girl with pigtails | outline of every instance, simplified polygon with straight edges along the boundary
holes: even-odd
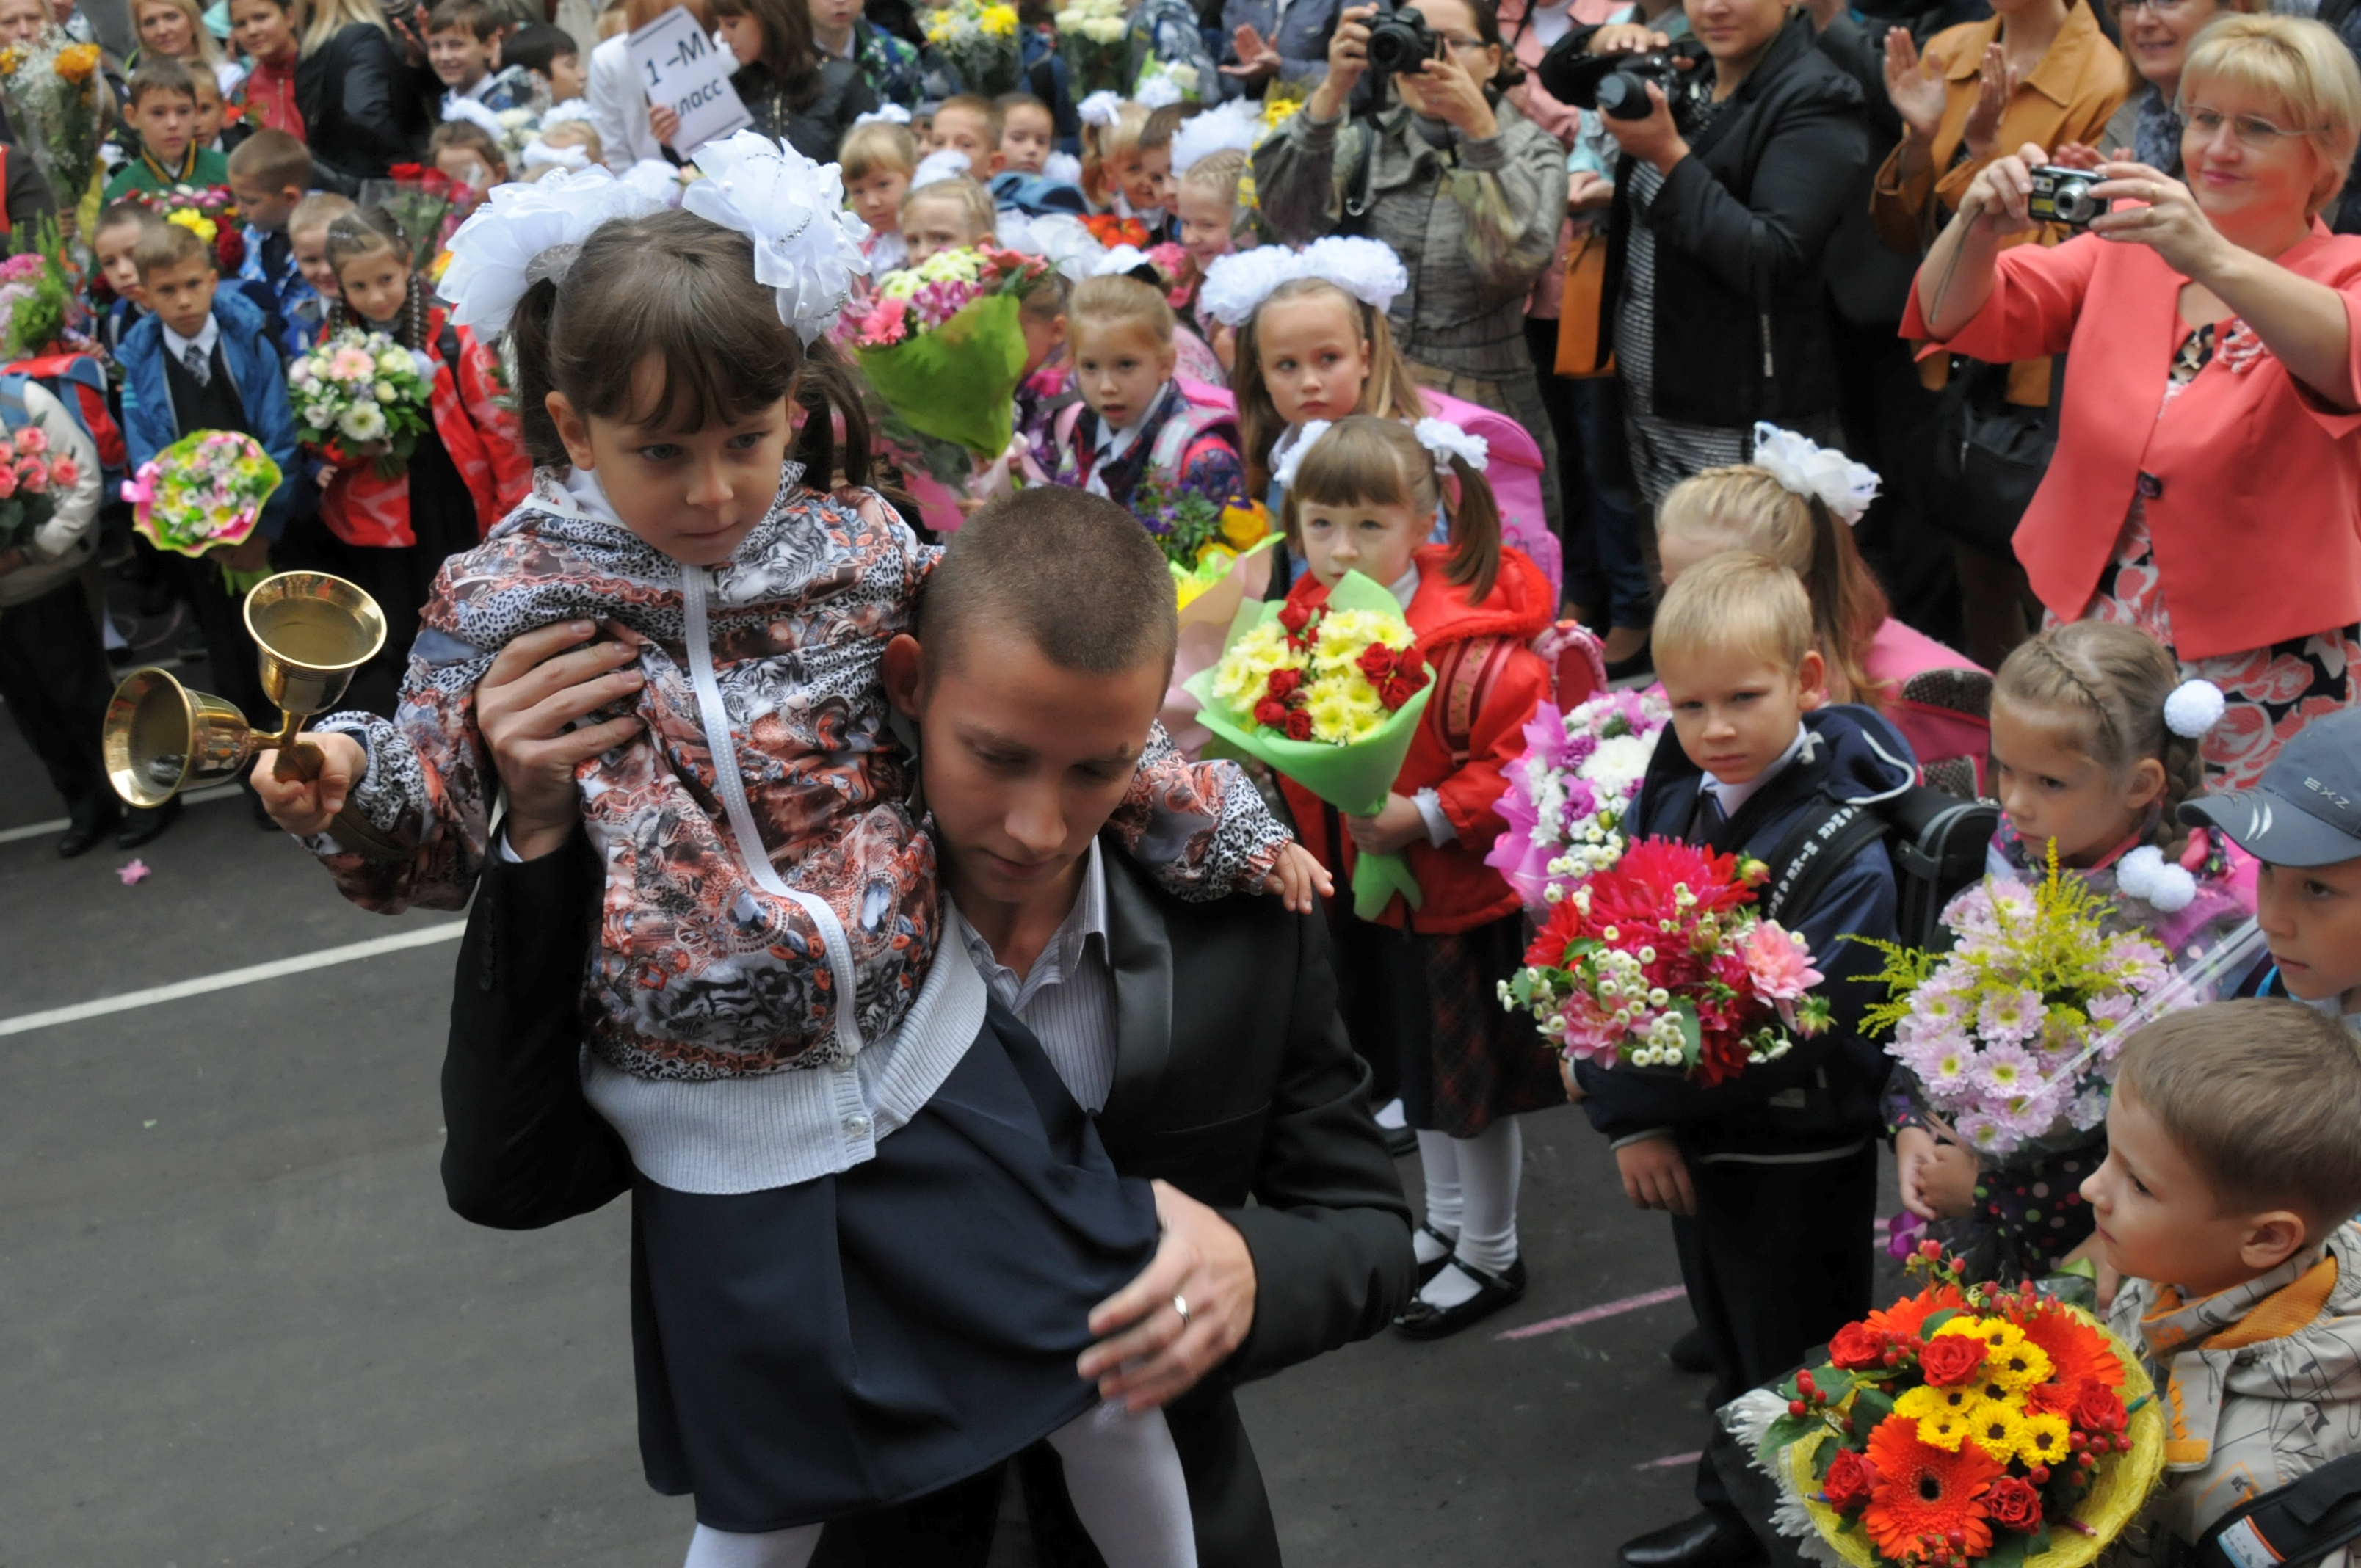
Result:
[[[2092,620],[2052,626],[2014,650],[1996,674],[1991,711],[1992,789],[2004,808],[1987,856],[1992,874],[2027,884],[2046,875],[2049,853],[2108,904],[2110,924],[2151,934],[2184,970],[2204,959],[2255,915],[2257,862],[2216,830],[2181,823],[2178,807],[2203,792],[2201,745],[2224,711],[2223,693],[2204,680],[2183,681],[2171,653],[2138,629]],[[1903,1201],[1986,1278],[2041,1277],[2070,1258],[2096,1255],[2092,1215],[2078,1189],[2107,1155],[2103,1125],[2072,1148],[2026,1149],[1987,1165],[1925,1109],[1916,1076],[1897,1065],[1888,1097]]]
[[[1120,1179],[1031,1036],[994,1025],[972,962],[934,961],[942,922],[932,850],[912,807],[909,761],[889,729],[881,664],[937,558],[866,483],[867,430],[820,338],[848,297],[860,254],[835,172],[750,132],[706,146],[683,210],[664,210],[598,168],[500,189],[456,236],[444,287],[459,322],[510,340],[534,477],[528,499],[438,576],[393,720],[344,713],[316,727],[326,766],[314,784],[259,784],[280,824],[305,837],[348,897],[373,910],[462,905],[488,855],[532,861],[586,830],[604,872],[584,994],[586,1098],[629,1147],[634,1174],[634,1333],[642,1451],[652,1486],[697,1499],[688,1568],[802,1568],[825,1522],[942,1488],[1046,1436],[1061,1456],[1082,1521],[1111,1568],[1187,1568],[1195,1562],[1187,1491],[1162,1414],[1129,1415],[1074,1373],[1092,1307],[1131,1278],[1154,1249],[1158,1223],[1148,1184]],[[1192,898],[1265,880],[1287,837],[1235,767],[1182,763],[1153,737],[1114,821],[1129,844],[1176,846],[1159,880]],[[614,701],[579,720],[607,749],[547,778],[508,779],[509,816],[492,822],[493,757],[476,696],[553,654],[609,680]],[[346,802],[404,851],[388,861],[346,852],[330,826]]]
[[[1565,1102],[1553,1061],[1499,1000],[1499,989],[1521,965],[1526,942],[1520,897],[1484,858],[1505,826],[1497,812],[1508,765],[1523,752],[1523,729],[1550,690],[1550,672],[1529,645],[1555,618],[1555,594],[1523,553],[1500,544],[1499,515],[1486,477],[1487,443],[1441,420],[1400,421],[1367,414],[1307,424],[1279,466],[1285,533],[1307,568],[1288,597],[1290,607],[1316,605],[1351,570],[1392,591],[1433,672],[1434,687],[1386,806],[1373,817],[1347,817],[1283,775],[1280,784],[1306,845],[1334,872],[1341,1010],[1357,1047],[1381,1076],[1398,1075],[1403,1107],[1416,1134],[1426,1185],[1424,1223],[1414,1237],[1421,1289],[1396,1326],[1412,1339],[1444,1338],[1520,1299],[1527,1285],[1515,1222],[1522,1149],[1518,1114]],[[1405,854],[1423,896],[1413,910],[1399,894],[1370,923],[1355,917],[1344,889],[1361,853]],[[1437,515],[1445,519],[1448,543],[1430,542]]]

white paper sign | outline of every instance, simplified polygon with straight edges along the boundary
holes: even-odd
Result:
[[[686,158],[704,144],[751,124],[751,118],[729,80],[738,67],[732,57],[702,30],[689,11],[677,5],[629,36],[629,50],[634,71],[652,106],[666,106],[678,115],[681,123],[673,149]]]

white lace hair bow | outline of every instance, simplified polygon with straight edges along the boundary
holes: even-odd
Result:
[[[1282,490],[1291,490],[1298,472],[1306,454],[1333,426],[1333,422],[1316,420],[1305,423],[1301,429],[1296,439],[1278,460],[1273,471],[1273,478]]]
[[[1437,418],[1428,417],[1418,421],[1412,428],[1419,444],[1433,455],[1437,475],[1447,475],[1451,472],[1449,459],[1455,456],[1465,461],[1471,469],[1480,473],[1488,468],[1488,441],[1484,437],[1469,433],[1458,425]]]
[[[846,206],[839,167],[819,165],[791,147],[745,129],[699,148],[693,159],[707,177],[686,187],[681,201],[686,210],[753,238],[756,278],[775,291],[780,316],[808,345],[832,325],[851,295],[853,277],[868,273],[868,262],[861,248],[869,230]]]
[[[853,122],[854,127],[872,123],[884,123],[906,126],[910,124],[913,117],[909,109],[898,104],[885,103],[874,110],[857,115]]]
[[[572,170],[581,170],[589,167],[588,148],[577,144],[552,147],[537,139],[524,148],[522,156],[522,166],[528,170],[542,167],[553,167]]]
[[[1215,153],[1225,150],[1250,151],[1259,128],[1259,117],[1253,101],[1242,98],[1227,101],[1183,123],[1171,137],[1170,168],[1174,178],[1185,175],[1196,163]]]
[[[972,160],[966,153],[955,149],[944,148],[924,155],[911,175],[909,189],[916,191],[932,183],[971,176],[972,167]]]
[[[542,278],[562,278],[583,243],[600,226],[612,219],[639,217],[662,209],[663,203],[597,165],[581,170],[560,170],[533,184],[515,183],[497,186],[451,238],[452,259],[436,291],[453,305],[453,320],[487,338],[502,331],[526,291]]]
[[[586,99],[577,97],[555,104],[540,117],[540,127],[544,132],[557,125],[569,122],[594,123],[594,116]]]
[[[2215,684],[2202,678],[2191,678],[2181,683],[2168,696],[2162,710],[2166,725],[2172,733],[2185,739],[2200,739],[2211,732],[2226,712],[2226,696]]]
[[[1753,427],[1754,453],[1752,463],[1767,470],[1783,488],[1793,493],[1819,499],[1831,514],[1850,526],[1857,522],[1878,495],[1882,481],[1876,472],[1835,450],[1820,446],[1805,436],[1760,421]]]
[[[1077,105],[1076,112],[1081,124],[1104,126],[1115,125],[1119,118],[1121,106],[1124,101],[1120,94],[1110,90],[1101,90],[1089,94]]]
[[[1408,273],[1399,256],[1383,244],[1368,238],[1328,236],[1296,253],[1265,246],[1219,258],[1209,268],[1198,299],[1202,310],[1231,328],[1242,327],[1257,308],[1279,287],[1299,279],[1314,278],[1328,281],[1382,313],[1409,286]]]

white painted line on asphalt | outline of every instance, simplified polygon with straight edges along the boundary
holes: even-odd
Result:
[[[1632,1469],[1642,1471],[1662,1468],[1668,1468],[1694,1464],[1703,1457],[1702,1450],[1665,1456],[1634,1465]]]
[[[76,1004],[0,1019],[0,1036],[19,1034],[157,1004],[438,943],[457,938],[466,928],[466,921],[446,921],[387,937],[300,955]]]
[[[1548,1333],[1657,1305],[1685,1297],[1686,1288],[1675,1286],[1633,1296],[1496,1334],[1495,1340],[1516,1341]]]
[[[57,818],[0,830],[0,844],[64,832],[71,825],[70,818]],[[242,786],[233,783],[191,792],[181,797],[184,806],[200,804],[230,797],[242,793]]]

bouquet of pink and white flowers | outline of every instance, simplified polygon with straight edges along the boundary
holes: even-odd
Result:
[[[872,388],[890,412],[884,433],[893,439],[896,419],[919,435],[956,444],[987,463],[1005,453],[1012,437],[1013,394],[1024,369],[1025,345],[1018,317],[1022,297],[1051,269],[1046,259],[984,246],[938,253],[917,266],[884,275],[872,298],[845,311],[838,331],[839,340],[851,348]]]
[[[1496,807],[1507,826],[1485,861],[1507,880],[1530,909],[1541,913],[1558,903],[1571,886],[1594,872],[1614,865],[1625,849],[1622,823],[1671,716],[1662,692],[1626,691],[1601,694],[1563,714],[1552,704],[1543,703],[1525,728],[1526,754],[1509,769],[1510,787]]]
[[[13,545],[22,541],[55,515],[55,488],[72,488],[80,477],[76,464],[69,455],[51,454],[46,434],[37,426],[29,425],[0,433],[0,544]]]
[[[252,533],[263,509],[282,480],[281,470],[253,437],[239,432],[201,431],[183,436],[142,466],[122,486],[122,499],[135,505],[135,527],[159,547],[193,557],[217,546],[237,546]]]
[[[297,437],[341,467],[372,461],[381,478],[400,476],[420,433],[428,427],[435,363],[429,356],[409,350],[384,334],[347,330],[292,362],[289,368],[289,389],[298,423]]]

